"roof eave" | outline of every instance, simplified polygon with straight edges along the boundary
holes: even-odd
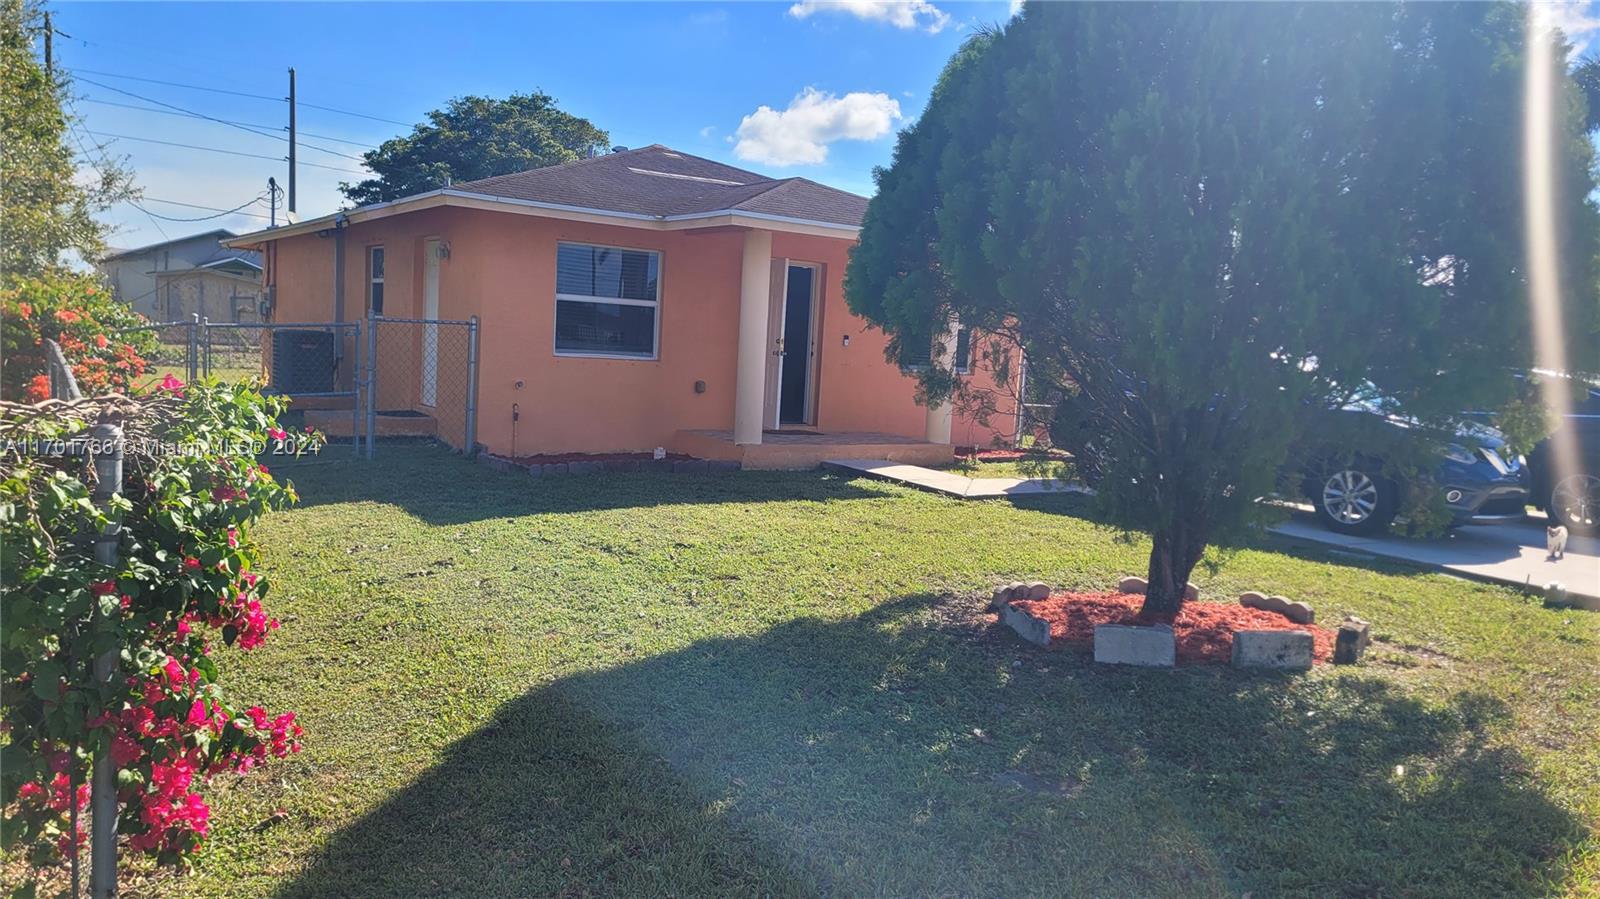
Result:
[[[262,244],[337,227],[339,216],[344,216],[347,225],[440,206],[484,209],[657,230],[680,230],[733,224],[822,236],[853,239],[859,234],[860,226],[735,209],[728,209],[662,216],[553,203],[441,188],[425,193],[357,208],[282,227],[253,232],[222,242],[224,246],[237,249],[259,248]]]

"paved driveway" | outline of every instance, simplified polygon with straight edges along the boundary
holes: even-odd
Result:
[[[1336,534],[1321,527],[1310,513],[1297,513],[1292,520],[1275,529],[1275,533],[1298,540],[1334,546],[1353,552],[1408,561],[1483,580],[1540,588],[1553,581],[1565,585],[1572,596],[1589,607],[1600,609],[1600,538],[1571,536],[1564,560],[1552,561],[1547,558],[1544,518],[1538,517],[1522,523],[1461,527],[1440,538],[1417,539],[1392,536],[1352,537]]]

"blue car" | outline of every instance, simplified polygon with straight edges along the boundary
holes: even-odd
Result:
[[[1504,439],[1490,428],[1478,428],[1463,436],[1462,443],[1449,445],[1439,461],[1432,486],[1440,491],[1452,517],[1452,525],[1479,524],[1522,520],[1530,499],[1530,475],[1524,459],[1506,454]],[[1306,472],[1302,487],[1320,522],[1331,531],[1351,535],[1369,535],[1385,531],[1398,514],[1403,487],[1384,474],[1381,458],[1358,455],[1349,461]]]

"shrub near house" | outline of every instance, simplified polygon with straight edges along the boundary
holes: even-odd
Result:
[[[61,346],[83,393],[126,392],[146,368],[145,356],[154,342],[150,334],[118,332],[144,324],[144,318],[116,301],[91,277],[67,272],[16,279],[0,291],[0,316],[4,322],[0,363],[0,398],[35,402],[49,396],[49,380],[45,372],[44,339],[53,339]]]

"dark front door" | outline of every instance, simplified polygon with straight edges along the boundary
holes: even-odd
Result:
[[[791,266],[787,269],[786,300],[784,310],[783,348],[779,405],[779,423],[806,423],[809,415],[810,363],[812,343],[811,331],[815,270],[809,267]]]

